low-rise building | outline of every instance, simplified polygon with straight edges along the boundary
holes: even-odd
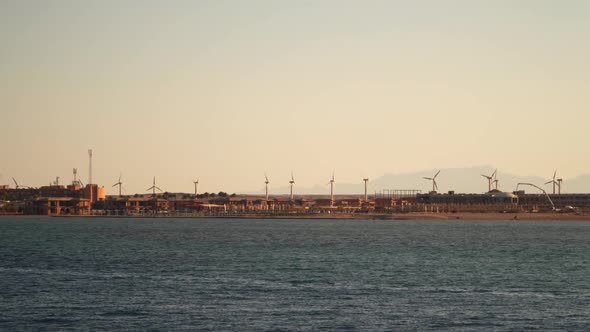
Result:
[[[91,204],[90,200],[84,198],[64,197],[40,197],[33,200],[28,201],[26,207],[27,213],[34,214],[59,215],[86,215],[91,213]]]

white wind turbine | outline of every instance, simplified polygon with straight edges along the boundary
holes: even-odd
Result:
[[[498,185],[499,181],[497,177],[498,174],[496,170],[494,177],[493,183],[495,184],[495,190],[498,190]]]
[[[480,175],[488,180],[488,191],[491,191],[492,189],[492,183],[494,182],[494,178],[497,172],[497,168],[490,176],[482,174]]]
[[[437,181],[436,183],[436,178],[439,174],[441,171],[439,170],[432,178],[428,177],[424,177],[422,178],[431,181],[433,186],[432,192],[436,192],[438,190]]]
[[[544,184],[552,184],[553,186],[553,194],[557,193],[556,192],[556,185],[558,189],[558,194],[561,194],[561,182],[564,180],[561,178],[556,179],[556,176],[557,170],[555,170],[552,180],[549,181]]]
[[[155,198],[156,194],[156,189],[160,191],[161,192],[163,191],[158,187],[156,186],[156,182],[155,177],[154,175],[153,182],[153,186],[145,190],[148,191],[152,190],[153,191],[153,195]]]
[[[121,179],[122,175],[121,172],[117,183],[116,183],[111,187],[119,186],[119,197],[123,196],[121,194],[121,186],[122,184]]]

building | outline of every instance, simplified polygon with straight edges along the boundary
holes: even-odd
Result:
[[[27,201],[26,208],[27,213],[32,214],[61,215],[86,215],[91,213],[91,204],[90,200],[84,198],[64,197],[41,197],[33,200]]]
[[[83,196],[84,198],[89,200],[93,203],[99,201],[104,201],[106,198],[106,191],[104,187],[98,187],[98,185],[94,184],[87,184],[85,188],[84,187]]]

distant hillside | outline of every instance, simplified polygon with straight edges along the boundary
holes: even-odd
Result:
[[[439,192],[446,192],[453,190],[458,193],[482,193],[487,192],[488,182],[481,174],[489,175],[495,171],[493,166],[479,166],[468,168],[456,168],[442,169],[437,178]],[[386,174],[369,181],[368,190],[370,194],[385,189],[416,189],[426,193],[432,189],[430,181],[421,178],[426,177],[431,177],[439,170],[432,170],[412,173],[392,174]],[[497,176],[499,183],[498,188],[503,191],[514,191],[518,182],[527,182],[535,184],[545,189],[548,193],[552,193],[552,186],[543,184],[551,179],[534,176],[521,176],[503,172],[500,168]],[[590,175],[582,175],[571,179],[564,179],[562,186],[562,193],[571,193],[590,192]],[[360,178],[358,183],[336,183],[335,188],[336,194],[360,194],[365,190]],[[317,185],[310,188],[297,187],[296,193],[319,194],[329,194],[329,186]],[[288,192],[289,188],[286,186],[272,189],[271,194],[283,194]],[[528,192],[531,188],[525,188]]]

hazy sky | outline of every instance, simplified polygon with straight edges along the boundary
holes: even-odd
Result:
[[[510,173],[549,176],[556,167],[565,178],[588,172],[590,112],[590,1],[493,0],[487,1],[339,1],[240,1],[52,1],[1,0],[0,13],[0,183],[8,183],[13,176],[26,185],[41,186],[58,176],[69,181],[73,166],[87,180],[87,148],[94,148],[94,182],[110,187],[122,172],[126,192],[141,192],[150,186],[154,174],[162,190],[191,192],[193,178],[200,177],[202,191],[250,192],[263,189],[264,171],[271,177],[271,186],[286,186],[292,169],[298,186],[325,185],[335,168],[337,182],[360,182],[361,177],[448,167],[494,165]],[[429,184],[417,179],[416,188],[427,189]]]

